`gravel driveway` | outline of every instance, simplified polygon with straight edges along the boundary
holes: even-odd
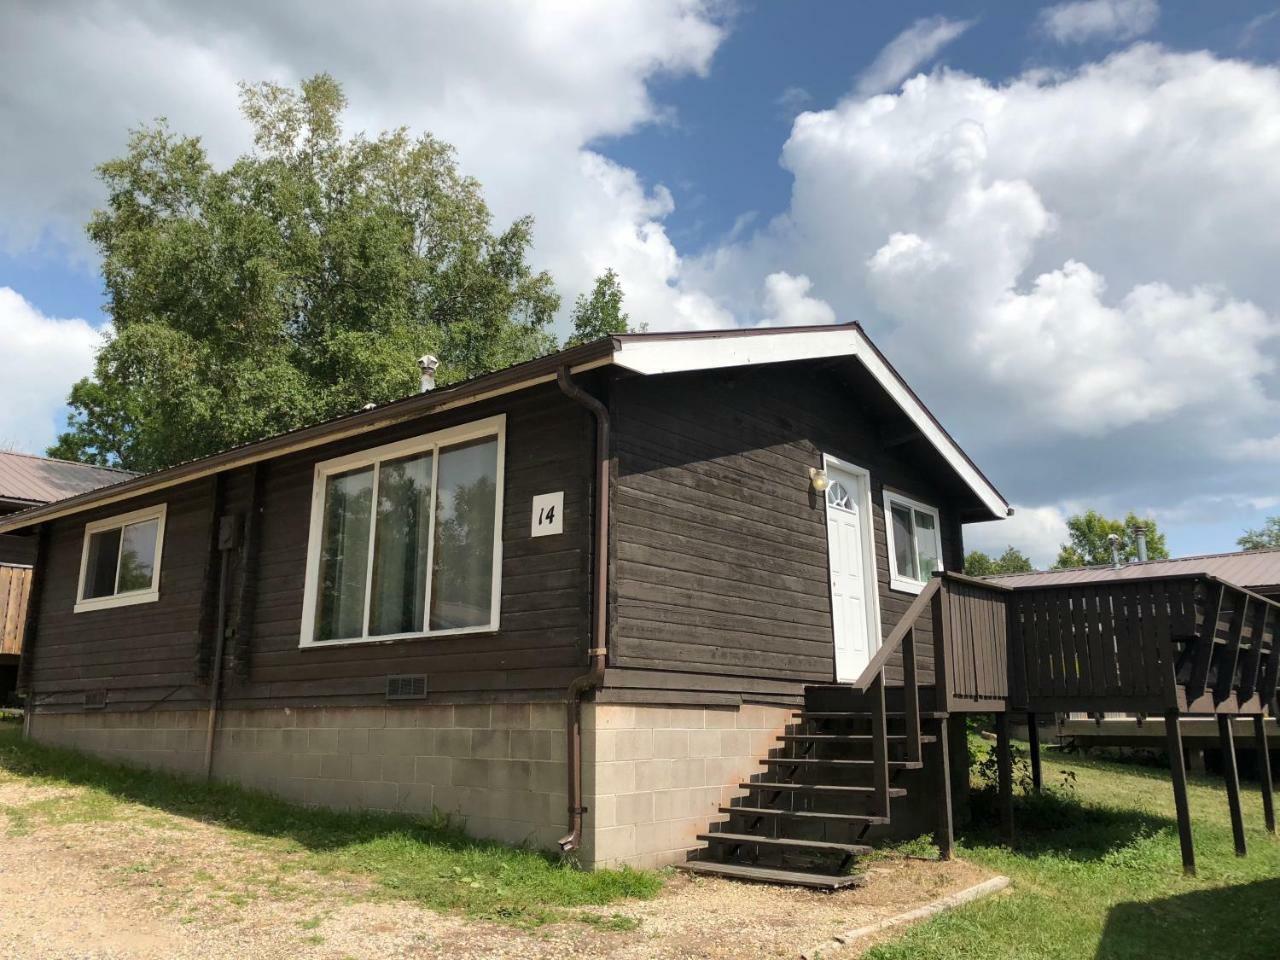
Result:
[[[965,863],[941,864],[902,859],[878,862],[867,887],[831,895],[675,875],[658,899],[597,909],[602,919],[623,915],[636,923],[634,929],[618,931],[579,921],[528,930],[443,915],[392,898],[365,877],[317,874],[238,832],[131,804],[104,821],[58,816],[58,809],[78,800],[76,788],[51,788],[11,780],[0,786],[0,828],[5,834],[0,862],[0,956],[22,960],[386,960],[390,958],[549,958],[594,957],[639,960],[674,958],[794,957],[832,935],[908,909],[981,880],[986,874]],[[853,948],[823,957],[857,955]]]

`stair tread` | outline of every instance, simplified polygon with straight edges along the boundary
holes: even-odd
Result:
[[[852,744],[869,744],[873,738],[869,733],[785,733],[777,739],[801,745],[811,740],[831,744],[835,742],[848,741]],[[906,733],[890,733],[886,739],[892,743],[906,740]],[[919,740],[924,744],[931,744],[937,737],[922,735]]]
[[[845,759],[807,758],[766,758],[759,760],[762,765],[804,765],[808,766],[823,765],[828,765],[836,767],[870,767],[875,761],[868,759]],[[921,769],[922,763],[911,761],[897,761],[889,760],[886,765],[892,769]]]
[[[821,820],[875,824],[885,824],[889,822],[889,818],[870,815],[839,813],[830,813],[819,811],[798,811],[770,808],[725,806],[719,808],[721,814],[742,814],[754,816],[773,816],[787,818]]]
[[[871,795],[876,792],[875,787],[823,784],[818,784],[764,781],[739,783],[740,788],[747,789],[753,789],[805,791]],[[888,791],[890,797],[898,797],[905,796],[907,792],[904,788],[890,787]]]
[[[711,842],[750,843],[765,846],[835,852],[851,855],[864,855],[871,852],[872,848],[863,844],[836,843],[828,841],[822,841],[723,832],[699,834],[697,840]]]
[[[870,711],[813,711],[803,710],[793,714],[793,717],[804,719],[870,719],[874,714]],[[927,719],[948,717],[949,713],[939,712],[920,711],[919,716],[923,719]],[[886,719],[905,719],[905,713],[901,711],[886,711]]]
[[[859,876],[814,873],[735,863],[726,863],[715,861],[694,860],[678,865],[678,869],[693,873],[719,876],[746,881],[797,886],[826,890],[834,890],[859,885],[863,882]]]

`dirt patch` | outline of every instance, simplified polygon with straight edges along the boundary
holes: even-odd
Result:
[[[308,871],[304,855],[285,852],[237,832],[140,807],[127,807],[123,815],[97,823],[31,822],[20,835],[6,836],[0,864],[0,938],[7,956],[32,960],[380,960],[387,958],[610,958],[614,960],[724,960],[747,957],[790,957],[841,932],[904,911],[982,880],[987,874],[969,864],[896,859],[874,863],[866,887],[827,894],[676,874],[657,899],[590,910],[602,923],[567,922],[530,931],[433,912],[415,904],[388,899],[384,891],[365,877]],[[47,798],[44,788],[5,783],[4,802],[15,806]],[[611,930],[621,922],[634,929]]]

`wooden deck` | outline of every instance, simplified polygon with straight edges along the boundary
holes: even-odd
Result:
[[[862,842],[872,827],[891,823],[895,798],[901,803],[909,792],[899,785],[902,772],[928,769],[936,816],[935,838],[945,860],[953,847],[947,719],[951,714],[988,713],[996,717],[999,802],[1004,836],[1013,839],[1010,712],[1027,713],[1034,785],[1039,790],[1041,777],[1036,714],[1076,711],[1101,714],[1112,711],[1157,716],[1170,758],[1185,870],[1196,870],[1186,789],[1183,723],[1214,727],[1222,755],[1238,854],[1246,853],[1235,759],[1235,737],[1252,734],[1257,749],[1267,828],[1276,832],[1267,744],[1280,680],[1280,604],[1207,575],[1172,576],[1033,589],[1010,588],[946,572],[935,577],[917,597],[856,682],[808,687],[806,706],[763,763],[764,774],[743,786],[747,794],[722,812],[728,818],[701,838],[708,845],[697,854],[698,870],[776,882],[782,872],[816,886],[836,886],[865,848]],[[935,683],[921,684],[919,661],[928,654]]]

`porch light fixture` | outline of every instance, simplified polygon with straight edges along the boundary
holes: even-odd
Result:
[[[819,494],[825,493],[829,486],[830,482],[827,474],[824,469],[810,467],[809,472],[812,489]]]

